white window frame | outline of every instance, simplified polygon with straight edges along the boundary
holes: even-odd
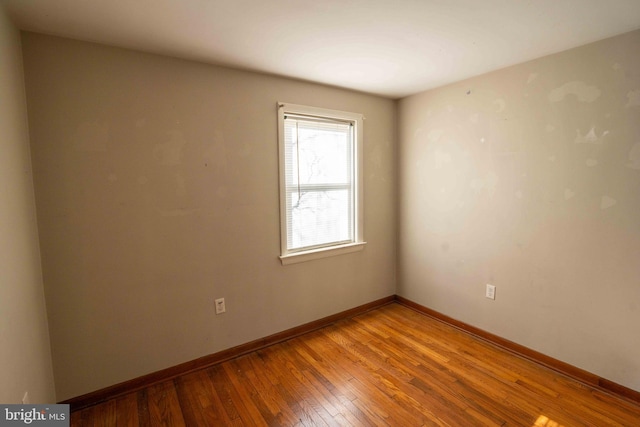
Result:
[[[278,115],[279,168],[281,247],[280,259],[283,265],[302,262],[332,256],[361,251],[366,243],[364,239],[363,184],[363,114],[354,113],[280,102],[277,105]],[[353,201],[353,241],[326,245],[315,248],[303,250],[288,250],[288,228],[286,211],[287,207],[287,195],[285,161],[285,118],[286,114],[298,116],[345,121],[353,124],[354,134],[352,161],[354,190]]]

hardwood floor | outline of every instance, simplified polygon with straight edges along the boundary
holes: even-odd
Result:
[[[399,304],[393,303],[313,332],[212,367],[181,376],[73,413],[71,419],[71,426],[377,426],[576,426],[640,426],[640,406],[579,383],[503,350]]]

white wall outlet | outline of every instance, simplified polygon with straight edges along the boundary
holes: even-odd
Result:
[[[22,404],[29,404],[30,402],[29,395],[28,391],[26,391],[22,399]]]
[[[486,298],[490,299],[495,300],[496,287],[495,286],[490,284],[486,284],[486,292],[485,294]]]
[[[215,311],[217,315],[219,314],[226,313],[225,300],[224,298],[220,298],[215,300]]]

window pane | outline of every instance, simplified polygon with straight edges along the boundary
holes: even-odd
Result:
[[[285,121],[285,161],[287,192],[288,249],[293,250],[324,245],[333,243],[353,241],[352,170],[352,124],[324,119],[309,119],[297,117],[287,117]]]
[[[351,199],[350,190],[334,190],[332,191],[308,191],[299,193],[295,191],[290,193],[290,201],[291,205],[290,216],[291,231],[288,236],[290,240],[288,245],[290,249],[298,249],[306,247],[323,245],[328,243],[348,241],[352,240]]]
[[[337,125],[321,127],[313,126],[298,125],[298,147],[299,177],[301,184],[340,183],[346,183],[350,181],[350,163],[349,159],[350,145],[350,134],[348,125]]]

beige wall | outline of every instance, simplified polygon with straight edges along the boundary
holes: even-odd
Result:
[[[55,403],[52,367],[39,253],[34,194],[31,170],[20,38],[19,32],[13,27],[0,5],[0,219],[0,403],[20,403],[26,391],[31,403]]]
[[[395,143],[395,105],[393,101],[339,89],[51,37],[26,33],[23,38],[27,91],[42,258],[58,398],[65,399],[294,327],[395,293]],[[283,267],[279,260],[278,171],[276,102],[280,101],[357,112],[365,114],[365,238],[368,244],[362,252]],[[214,315],[214,298],[226,297],[227,314]]]
[[[635,32],[412,96],[399,102],[399,199],[398,293],[416,302],[629,387],[640,390],[640,197],[640,33]],[[484,297],[486,282],[498,286],[495,302]]]

